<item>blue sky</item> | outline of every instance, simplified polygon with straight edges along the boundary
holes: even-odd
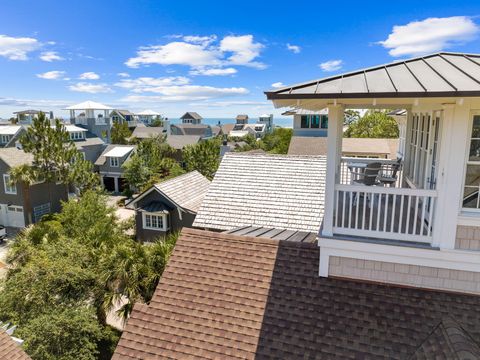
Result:
[[[271,112],[278,116],[283,110],[273,108],[262,92],[280,84],[291,84],[440,50],[480,53],[480,3],[476,1],[404,1],[393,6],[387,1],[352,1],[332,2],[310,1],[243,1],[239,2],[201,1],[33,1],[15,0],[2,2],[0,17],[0,117],[10,117],[13,111],[27,108],[54,110],[57,115],[66,115],[60,108],[82,101],[91,100],[135,111],[152,109],[173,118],[178,117],[186,111],[196,111],[205,117],[231,117],[239,113],[247,113],[252,117]]]

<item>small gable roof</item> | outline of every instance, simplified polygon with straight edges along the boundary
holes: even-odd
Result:
[[[106,147],[98,158],[95,162],[95,165],[100,166],[105,164],[107,157],[111,156],[112,157],[122,157],[128,154],[131,154],[132,152],[136,147],[137,146],[127,145],[121,145],[111,144],[106,146]],[[122,154],[124,155],[119,155]]]
[[[189,119],[202,120],[203,118],[196,112],[187,112],[179,119]]]
[[[11,168],[22,165],[32,165],[34,159],[32,153],[27,153],[23,150],[19,149],[15,147],[9,147],[7,148],[0,148],[0,159],[4,162]]]
[[[222,230],[230,230],[244,226],[257,226],[318,233],[323,216],[324,206],[324,188],[326,172],[326,156],[297,156],[262,154],[226,153],[223,158],[194,221],[194,227]]]
[[[133,200],[127,205],[133,205],[143,198],[147,197],[152,191],[156,190],[179,207],[189,212],[196,213],[207,191],[210,184],[209,180],[197,171],[193,171],[162,182],[156,184]]]

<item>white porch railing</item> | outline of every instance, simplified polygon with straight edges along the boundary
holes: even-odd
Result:
[[[437,195],[436,190],[430,190],[374,186],[335,184],[335,202],[333,218],[333,234],[343,235],[420,242],[432,243],[433,217]]]
[[[128,128],[129,127],[135,127],[137,125],[137,121],[135,120],[131,120],[133,121],[127,121]]]

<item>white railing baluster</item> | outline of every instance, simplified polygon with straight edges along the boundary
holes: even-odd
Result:
[[[416,196],[415,204],[414,221],[413,229],[412,234],[416,234],[417,233],[418,219],[418,212],[419,200],[419,196]]]
[[[394,227],[395,221],[396,202],[397,195],[394,194],[393,196],[393,200],[392,213],[391,222],[390,226],[391,232],[396,232]]]
[[[425,220],[425,210],[427,202],[427,198],[428,197],[424,196],[422,198],[422,214],[420,220],[420,230],[419,235],[423,235],[425,223],[424,218]]]

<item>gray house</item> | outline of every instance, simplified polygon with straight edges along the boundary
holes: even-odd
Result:
[[[108,145],[95,162],[95,166],[96,166],[100,175],[101,175],[104,186],[107,191],[118,193],[122,192],[125,188],[125,182],[123,176],[123,170],[122,166],[130,157],[133,153],[136,147],[131,145]]]
[[[14,185],[10,185],[10,177],[9,173],[11,168],[25,164],[30,165],[33,160],[32,155],[14,147],[0,149],[0,224],[7,227],[12,227],[21,228],[40,220],[43,215],[60,211],[61,207],[61,201],[66,201],[68,198],[68,191],[67,186],[49,183],[41,182],[29,186],[23,183],[18,183]]]
[[[198,113],[194,112],[187,112],[179,119],[181,119],[183,124],[200,124],[202,119],[203,119]]]
[[[15,146],[15,142],[19,139],[20,135],[25,131],[24,127],[20,125],[3,125],[1,126],[0,127],[0,147],[8,147]]]
[[[151,241],[170,232],[179,230],[184,227],[191,227],[195,218],[197,212],[211,182],[198,172],[194,171],[157,184],[156,184],[126,205],[135,207],[136,213],[136,229],[137,239],[143,241]]]

